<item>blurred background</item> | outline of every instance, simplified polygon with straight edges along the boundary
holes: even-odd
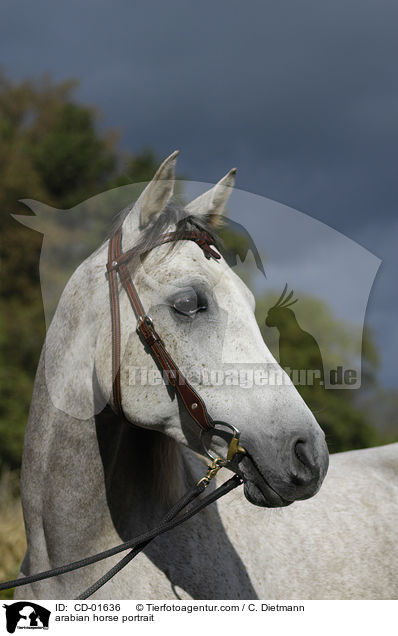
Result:
[[[45,332],[38,266],[43,235],[17,223],[9,214],[30,214],[19,198],[35,199],[65,210],[106,189],[150,179],[160,161],[178,147],[183,153],[181,178],[214,183],[234,165],[238,166],[238,187],[283,203],[308,214],[358,242],[382,260],[368,304],[363,342],[363,373],[361,389],[350,391],[298,386],[326,432],[330,451],[336,452],[398,440],[397,331],[395,326],[398,301],[395,282],[398,264],[397,229],[398,76],[396,70],[398,4],[385,0],[324,2],[305,0],[203,2],[196,4],[176,0],[139,2],[90,0],[84,2],[18,1],[3,0],[0,9],[0,96],[1,350],[0,448],[0,580],[15,575],[24,547],[18,487],[22,445],[36,367]],[[314,346],[301,344],[299,361],[294,333],[284,338],[284,360],[292,359],[301,368],[314,368]],[[264,317],[275,298],[266,296],[258,301],[259,323],[266,341],[275,348],[275,327],[265,325]],[[326,317],[321,300],[307,297],[307,312]],[[244,237],[234,231],[228,238],[237,249]]]

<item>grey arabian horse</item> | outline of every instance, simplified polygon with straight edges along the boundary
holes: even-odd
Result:
[[[196,387],[212,418],[233,424],[241,431],[241,443],[247,451],[240,464],[245,484],[176,529],[157,538],[130,564],[96,593],[95,598],[181,598],[209,599],[260,598],[389,598],[397,594],[396,565],[397,489],[397,446],[344,454],[334,457],[323,488],[319,491],[329,463],[324,436],[314,417],[263,342],[255,319],[253,296],[224,260],[206,259],[199,245],[189,240],[154,247],[158,234],[195,223],[215,233],[234,182],[235,170],[184,209],[172,203],[176,152],[165,161],[122,222],[123,252],[136,245],[138,258],[129,264],[131,277],[170,354],[183,372],[200,378],[202,369],[238,368],[247,365],[276,370],[283,381],[246,390],[232,385],[213,386],[200,381]],[[124,290],[120,290],[121,334],[120,384],[125,420],[116,415],[112,395],[112,342],[109,294],[106,270],[108,245],[104,244],[75,271],[64,291],[48,333],[37,373],[23,455],[22,495],[28,547],[20,575],[30,575],[102,551],[156,526],[183,492],[203,476],[205,467],[197,427],[165,382],[143,382],[158,370],[136,333],[136,322]],[[16,590],[16,598],[75,598],[119,559],[112,559]]]

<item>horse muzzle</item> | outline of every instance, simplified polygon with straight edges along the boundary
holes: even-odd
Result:
[[[272,445],[268,446],[266,455],[260,455],[259,446],[248,441],[243,442],[246,452],[241,458],[239,464],[239,470],[244,482],[244,492],[247,499],[255,505],[266,507],[284,507],[298,500],[304,500],[313,496],[319,491],[328,468],[329,456],[326,443],[323,434],[306,441],[302,439],[293,439],[292,444],[286,444],[285,452],[272,452]]]

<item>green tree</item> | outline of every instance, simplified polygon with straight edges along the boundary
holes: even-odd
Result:
[[[38,267],[43,235],[23,227],[11,217],[11,213],[28,214],[27,207],[17,202],[24,198],[35,199],[60,209],[70,208],[82,201],[109,188],[151,178],[158,164],[154,154],[147,150],[134,156],[118,151],[115,131],[99,133],[97,126],[97,110],[77,102],[73,95],[76,85],[74,81],[54,83],[48,79],[15,83],[0,73],[0,219],[1,241],[0,370],[2,393],[0,401],[0,467],[19,468],[24,433],[36,367],[45,333]]]

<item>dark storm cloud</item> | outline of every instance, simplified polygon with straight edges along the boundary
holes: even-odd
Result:
[[[192,179],[214,181],[235,164],[239,169],[238,186],[283,202],[311,214],[360,242],[386,261],[376,284],[369,312],[370,323],[374,305],[384,318],[375,318],[379,341],[387,351],[388,329],[393,327],[387,290],[393,288],[398,257],[391,247],[391,230],[396,230],[398,119],[398,75],[396,71],[398,3],[382,1],[318,1],[244,2],[228,1],[192,3],[173,0],[165,2],[100,1],[53,3],[48,0],[2,2],[0,25],[1,61],[10,77],[37,76],[48,70],[55,78],[77,77],[81,80],[80,99],[96,104],[104,113],[103,125],[121,128],[123,146],[133,151],[152,146],[162,157],[175,148],[181,148],[180,170]]]
[[[364,222],[376,204],[380,215],[391,215],[391,191],[395,189],[395,167],[398,132],[397,122],[398,82],[395,69],[398,5],[382,2],[292,2],[270,3],[206,2],[197,7],[185,2],[162,3],[98,2],[77,3],[3,3],[3,64],[15,75],[36,75],[48,70],[58,77],[81,77],[81,97],[100,105],[108,122],[121,128],[125,147],[155,146],[162,155],[179,145],[184,151],[184,168],[194,177],[210,181],[228,168],[231,161],[239,164],[241,186],[315,213],[320,217],[345,227]]]

